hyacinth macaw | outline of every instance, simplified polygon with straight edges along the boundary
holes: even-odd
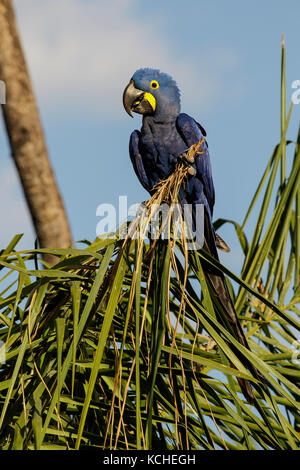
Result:
[[[124,91],[123,98],[123,105],[128,114],[133,117],[132,112],[138,113],[143,115],[141,131],[135,130],[131,134],[129,146],[129,151],[134,170],[142,186],[152,195],[155,184],[166,178],[173,172],[178,161],[185,161],[189,166],[189,181],[187,194],[185,186],[185,201],[193,205],[204,204],[204,232],[205,242],[204,247],[212,256],[218,260],[217,246],[226,250],[227,246],[216,234],[212,224],[212,220],[215,197],[210,157],[206,140],[206,133],[202,126],[187,114],[180,112],[180,91],[175,81],[168,75],[157,70],[145,68],[136,71]],[[224,275],[204,261],[203,266],[207,281],[225,312],[233,333],[240,343],[249,348],[242,328],[239,322],[225,282]],[[185,160],[186,152],[188,148],[202,140],[201,155],[195,157],[193,162]],[[240,380],[240,384],[244,394],[252,403],[253,399],[253,391],[248,381]]]

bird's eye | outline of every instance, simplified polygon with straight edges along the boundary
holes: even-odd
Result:
[[[150,86],[152,89],[156,89],[159,88],[159,84],[156,80],[152,80],[150,84]]]

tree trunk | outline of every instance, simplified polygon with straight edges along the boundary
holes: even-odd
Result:
[[[12,154],[22,185],[40,246],[44,248],[64,248],[72,245],[72,239],[70,229],[60,193],[56,184],[55,177],[49,159],[40,118],[18,33],[12,4],[12,0],[0,0],[0,78],[6,84],[6,104],[2,105],[3,114]],[[44,259],[51,263],[56,259],[47,255]]]

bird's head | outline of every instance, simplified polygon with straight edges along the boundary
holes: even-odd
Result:
[[[147,115],[153,115],[156,121],[164,121],[172,119],[176,119],[180,111],[180,93],[176,83],[170,76],[157,70],[148,68],[144,68],[136,71],[124,91],[123,96],[123,105],[128,114],[132,117],[132,112]]]

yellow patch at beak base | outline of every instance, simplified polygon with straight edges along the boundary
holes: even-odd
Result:
[[[142,97],[145,99],[149,102],[153,110],[154,112],[156,108],[156,100],[154,96],[150,93],[149,92],[145,92],[144,96]]]

